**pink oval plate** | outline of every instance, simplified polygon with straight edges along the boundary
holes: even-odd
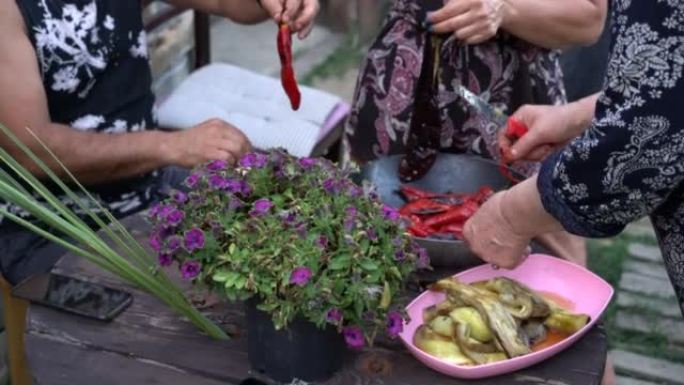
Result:
[[[573,335],[552,346],[530,354],[490,364],[475,366],[461,366],[446,362],[421,351],[413,343],[413,336],[416,328],[422,324],[422,311],[426,307],[444,300],[445,296],[441,293],[426,291],[420,295],[407,306],[407,311],[411,321],[405,325],[400,337],[407,348],[418,360],[434,370],[453,377],[468,379],[484,378],[512,372],[528,367],[549,358],[570,346],[578,340],[595,324],[607,307],[614,293],[613,288],[601,278],[586,269],[561,259],[541,254],[529,255],[526,261],[514,270],[494,269],[489,265],[478,266],[455,275],[461,281],[467,283],[503,276],[514,279],[537,291],[555,294],[571,302],[574,306],[569,310],[591,316],[590,323]]]

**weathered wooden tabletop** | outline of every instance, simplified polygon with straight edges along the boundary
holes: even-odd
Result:
[[[76,256],[66,255],[56,269],[63,273],[121,288],[134,294],[134,301],[131,307],[109,324],[74,316],[35,305],[30,308],[30,324],[27,336],[27,347],[32,373],[40,385],[92,385],[127,384],[204,385],[237,384],[251,375],[247,359],[244,318],[241,305],[221,305],[206,309],[210,315],[236,337],[228,341],[216,341],[202,334],[154,298],[126,284]],[[398,341],[382,342],[371,352],[349,353],[344,369],[325,384],[336,385],[421,385],[434,384],[457,385],[462,384],[491,385],[517,384],[586,385],[599,384],[606,357],[607,342],[603,327],[597,326],[571,348],[545,362],[510,375],[475,381],[453,379],[428,369],[410,355]],[[127,218],[124,223],[136,236],[144,237],[148,226],[140,216]]]

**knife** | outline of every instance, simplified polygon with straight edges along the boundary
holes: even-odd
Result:
[[[497,124],[498,127],[506,127],[506,136],[512,139],[518,139],[524,135],[529,129],[521,122],[513,117],[507,115],[502,111],[489,103],[463,86],[459,84],[457,88],[457,93],[472,107],[480,114],[484,116],[488,120]]]

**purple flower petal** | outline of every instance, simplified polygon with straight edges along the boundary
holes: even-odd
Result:
[[[149,218],[156,220],[161,211],[162,205],[161,203],[155,203],[150,209],[148,213]]]
[[[387,318],[387,334],[391,337],[395,337],[399,335],[403,330],[404,320],[400,313],[396,312],[389,312]]]
[[[162,253],[158,254],[158,261],[161,266],[168,266],[172,264],[173,260],[171,256],[171,255],[165,253]]]
[[[311,168],[315,165],[317,164],[317,159],[313,158],[300,158],[298,162],[301,167],[307,170]]]
[[[227,185],[227,181],[223,176],[219,175],[212,175],[209,179],[209,186],[214,189],[222,189],[226,187]]]
[[[332,194],[337,192],[337,182],[332,178],[327,178],[323,183],[323,187],[325,191]]]
[[[227,165],[227,162],[223,160],[215,160],[208,164],[206,168],[208,170],[213,172],[226,169]]]
[[[185,216],[184,212],[180,210],[176,209],[173,210],[173,211],[169,213],[166,217],[166,223],[168,226],[175,227],[177,226],[181,223]]]
[[[327,322],[335,324],[339,324],[342,320],[343,315],[340,309],[336,308],[332,308],[334,309],[329,310],[326,317]]]
[[[159,252],[161,249],[161,245],[162,243],[158,233],[154,232],[156,233],[151,234],[149,238],[149,244],[152,249],[156,252]]]
[[[363,333],[359,327],[355,326],[351,326],[343,328],[343,334],[346,343],[350,348],[355,349],[362,349],[365,343]]]
[[[400,216],[399,211],[394,208],[383,203],[382,210],[384,218],[392,221],[396,221],[399,220]]]
[[[327,247],[329,242],[327,237],[323,235],[322,235],[318,238],[317,243],[317,245],[323,250],[325,250]]]
[[[196,173],[193,173],[186,178],[185,183],[186,186],[192,188],[196,186],[200,179],[200,175]]]
[[[184,204],[188,199],[187,194],[181,191],[175,191],[173,194],[173,198],[176,203],[180,204]]]
[[[201,265],[196,261],[187,261],[182,265],[181,270],[183,279],[192,279],[198,276],[200,272],[201,268]]]
[[[229,202],[228,207],[231,210],[235,210],[243,206],[243,204],[241,200],[237,198],[233,197],[234,198],[231,198]]]
[[[174,252],[178,250],[181,246],[182,242],[181,238],[178,236],[173,236],[167,239],[167,247],[168,251],[173,253]]]
[[[290,278],[290,283],[298,286],[304,286],[308,283],[310,279],[312,274],[310,269],[306,267],[298,267],[292,271]]]
[[[376,231],[372,228],[368,228],[367,232],[368,236],[368,238],[372,241],[377,241],[378,239],[378,237]]]
[[[256,154],[254,153],[247,153],[241,158],[239,162],[240,166],[246,168],[253,168],[256,162]]]
[[[184,240],[185,249],[192,253],[195,250],[203,248],[205,243],[205,238],[204,233],[201,229],[197,228],[193,228],[185,233]]]
[[[395,253],[395,260],[399,261],[400,262],[405,260],[405,252],[400,250]]]
[[[263,198],[254,202],[253,207],[253,209],[249,212],[250,216],[255,217],[263,216],[265,214],[273,207],[273,203],[269,200],[265,198]]]

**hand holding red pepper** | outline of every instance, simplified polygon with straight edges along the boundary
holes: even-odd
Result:
[[[269,14],[278,25],[282,23],[287,23],[292,33],[297,33],[299,39],[305,39],[313,28],[315,18],[319,11],[320,7],[318,0],[260,0],[261,5]]]
[[[502,129],[499,133],[499,144],[507,160],[512,161],[541,161],[553,152],[561,148],[583,132],[589,125],[593,116],[597,95],[593,95],[578,101],[560,106],[526,105],[517,110],[513,116],[529,128],[529,133],[518,139],[507,137],[507,129]]]

